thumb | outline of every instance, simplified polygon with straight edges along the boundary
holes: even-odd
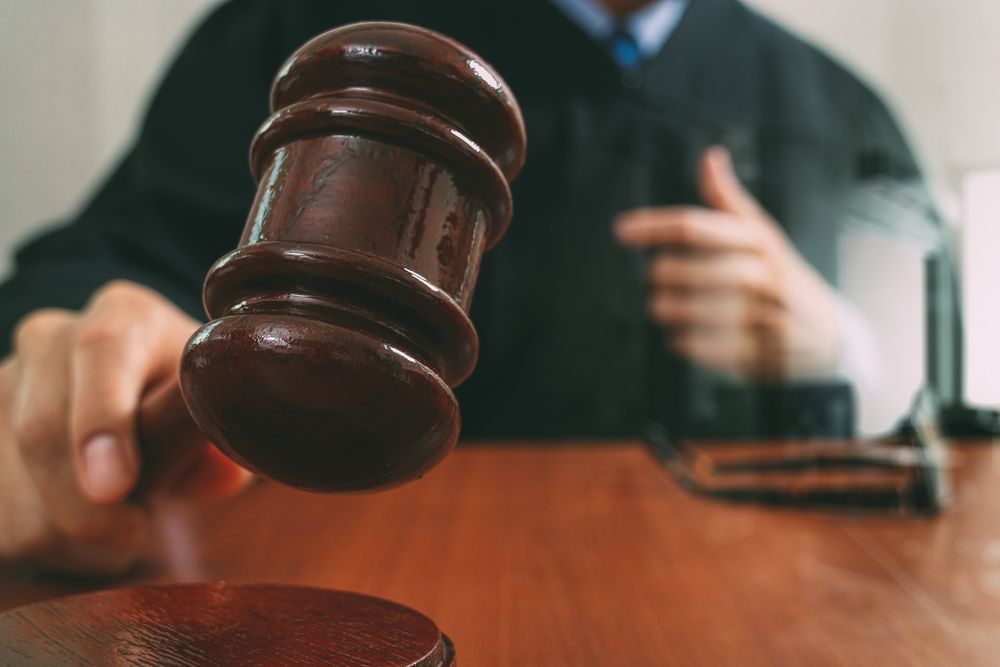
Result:
[[[699,167],[699,187],[702,198],[709,207],[742,216],[759,217],[766,217],[766,214],[754,197],[743,186],[733,168],[730,152],[722,146],[712,146],[703,153]]]

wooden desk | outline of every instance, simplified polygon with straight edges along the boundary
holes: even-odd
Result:
[[[153,567],[113,585],[194,580],[272,581],[348,589],[393,599],[427,613],[455,640],[462,666],[603,665],[648,667],[656,665],[1000,665],[1000,456],[994,448],[970,443],[958,449],[955,506],[934,520],[836,516],[822,513],[729,505],[694,497],[682,490],[640,444],[615,444],[472,446],[459,450],[422,481],[388,493],[364,496],[313,496],[263,483],[232,503],[199,510],[169,507],[160,513],[161,542],[152,550]],[[99,587],[0,573],[0,608]]]

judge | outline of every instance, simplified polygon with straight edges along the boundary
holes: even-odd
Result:
[[[146,510],[126,500],[141,467],[134,431],[135,412],[143,391],[175,372],[183,345],[201,317],[200,285],[211,262],[235,246],[254,192],[244,160],[249,139],[266,116],[269,82],[285,57],[309,37],[334,26],[361,20],[405,20],[452,36],[481,54],[503,74],[523,108],[529,137],[529,162],[514,188],[515,216],[508,236],[484,261],[471,314],[482,340],[478,371],[458,390],[465,438],[636,437],[655,424],[683,437],[851,435],[853,396],[874,390],[872,341],[866,324],[838,289],[837,229],[840,203],[862,179],[919,180],[914,158],[878,96],[829,58],[733,0],[539,0],[333,3],[324,1],[234,0],[223,4],[198,28],[167,74],[151,103],[137,142],[77,218],[21,247],[14,276],[0,288],[0,325],[13,343],[0,369],[0,558],[32,560],[67,569],[114,572],[131,564],[144,537]],[[175,493],[201,497],[233,494],[247,481],[246,473],[207,448],[205,458]]]

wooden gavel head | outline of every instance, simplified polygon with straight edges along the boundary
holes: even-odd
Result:
[[[509,184],[524,164],[526,137],[519,106],[499,75],[476,54],[452,40],[428,30],[397,23],[360,23],[332,30],[308,42],[285,63],[274,82],[271,99],[273,113],[253,139],[250,166],[259,187],[239,247],[214,264],[205,281],[204,302],[210,321],[191,338],[183,357],[180,382],[185,401],[199,426],[226,454],[258,474],[305,489],[319,491],[367,490],[399,484],[419,476],[448,454],[459,436],[460,414],[452,390],[472,372],[478,355],[478,338],[467,314],[483,253],[500,240],[509,223],[512,208]]]

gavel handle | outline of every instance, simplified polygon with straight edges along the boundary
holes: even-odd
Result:
[[[203,454],[207,439],[193,420],[181,394],[178,378],[174,377],[151,389],[141,401],[137,419],[137,432],[140,449],[141,469],[139,481],[132,495],[132,499],[143,500],[157,493],[168,491],[176,486],[180,480],[199,460]]]

